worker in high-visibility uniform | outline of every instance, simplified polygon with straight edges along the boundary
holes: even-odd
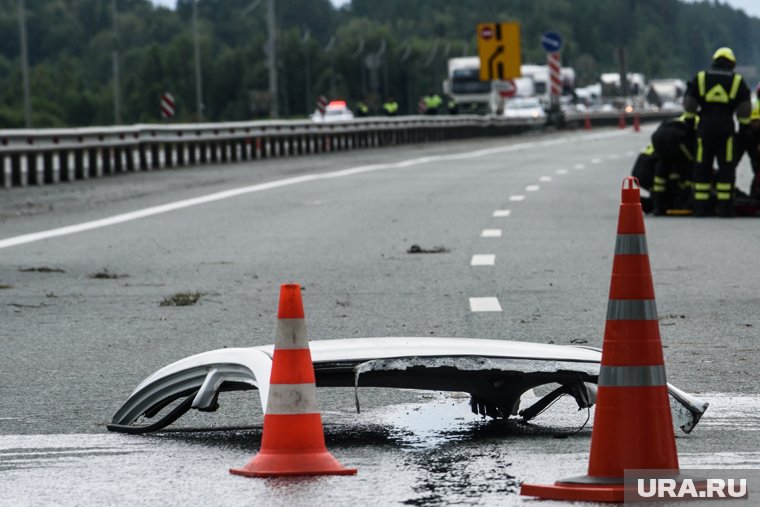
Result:
[[[382,105],[383,112],[387,116],[397,116],[399,106],[395,99],[389,96]]]
[[[713,161],[717,156],[718,170],[715,185],[718,214],[726,218],[734,215],[733,198],[736,165],[734,118],[735,113],[740,124],[740,135],[744,135],[749,125],[751,109],[750,92],[741,75],[733,71],[737,61],[731,48],[723,47],[715,51],[710,68],[699,72],[688,84],[683,103],[687,119],[699,113],[700,120],[697,132],[696,161],[693,174],[693,210],[695,216],[707,216],[711,210],[711,182]]]
[[[737,155],[737,162],[741,158],[741,154],[746,150],[754,176],[750,186],[749,195],[754,198],[760,198],[760,84],[758,84],[755,91],[758,101],[753,106],[750,118],[750,126],[746,131],[745,135],[740,138],[739,149],[739,155]]]
[[[356,116],[361,117],[365,117],[369,116],[370,111],[368,106],[366,102],[364,101],[359,101],[357,104],[356,112]]]
[[[442,98],[431,89],[423,98],[423,100],[425,107],[425,114],[430,115],[437,115],[439,109],[443,102]]]
[[[657,157],[651,191],[653,210],[654,215],[665,215],[669,208],[683,208],[690,199],[692,184],[691,180],[693,169],[696,140],[695,124],[698,124],[698,118],[682,116],[662,122],[651,136],[652,146]]]

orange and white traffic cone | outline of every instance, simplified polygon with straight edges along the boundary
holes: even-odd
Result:
[[[621,112],[619,116],[618,128],[621,129],[625,129],[627,126],[626,118],[625,117],[625,113]]]
[[[554,485],[522,484],[521,495],[559,500],[623,502],[624,498],[624,470],[629,469],[655,469],[672,471],[674,476],[678,474],[679,468],[666,382],[662,348],[647,246],[638,179],[627,176],[623,186],[599,379],[588,471],[588,475],[556,481]]]
[[[357,470],[343,467],[326,448],[321,417],[317,404],[314,370],[307,338],[300,286],[296,284],[286,284],[281,287],[277,326],[268,400],[265,412],[262,439],[260,451],[243,467],[230,469],[230,473],[251,477],[301,476],[327,475],[355,475]]]
[[[592,129],[591,118],[590,120],[590,115],[587,113],[585,116],[584,125],[584,129],[586,130],[590,130]]]
[[[640,132],[640,118],[639,114],[637,114],[634,116],[633,123],[633,128],[634,132]]]

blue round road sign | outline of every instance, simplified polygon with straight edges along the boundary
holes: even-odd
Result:
[[[541,40],[541,44],[545,51],[552,53],[560,51],[562,44],[562,39],[560,35],[556,32],[551,31],[547,31],[542,35]]]

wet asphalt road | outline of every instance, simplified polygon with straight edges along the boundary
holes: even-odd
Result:
[[[0,249],[0,343],[6,352],[0,359],[0,498],[11,498],[14,505],[81,504],[339,504],[519,504],[514,492],[520,480],[551,480],[585,471],[589,429],[567,438],[553,438],[581,426],[586,417],[569,405],[554,408],[532,427],[483,421],[468,413],[465,399],[414,392],[365,390],[360,415],[353,414],[353,391],[320,390],[329,447],[346,464],[360,468],[358,477],[291,481],[251,481],[227,475],[227,467],[242,465],[259,446],[261,413],[256,396],[246,392],[222,396],[217,414],[189,414],[177,426],[215,430],[133,437],[108,434],[104,426],[139,381],[160,367],[188,355],[222,347],[272,343],[279,283],[302,283],[310,339],[373,336],[455,336],[601,345],[621,186],[646,135],[608,130],[418,146],[131,175],[54,187],[5,190],[0,198],[0,240],[95,220],[232,189],[310,175],[332,175],[253,192],[88,231]],[[648,218],[646,225],[669,380],[680,388],[707,398],[713,405],[693,435],[677,439],[683,465],[757,467],[760,462],[758,408],[759,277],[754,272],[760,250],[760,230],[754,219],[716,220]],[[196,306],[159,306],[163,299],[187,290],[203,294]],[[502,312],[472,313],[469,297],[497,296]],[[407,255],[412,244],[446,247],[447,253]],[[470,266],[472,255],[495,254],[494,266]],[[740,170],[739,185],[747,188],[746,160]],[[502,237],[481,237],[483,230],[499,228]],[[510,209],[509,217],[493,217],[493,211]]]

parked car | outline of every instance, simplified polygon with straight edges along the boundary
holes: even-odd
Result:
[[[335,100],[328,103],[323,114],[321,114],[317,109],[311,116],[311,120],[318,122],[335,122],[353,120],[354,115],[348,107],[345,101],[341,100]]]
[[[538,97],[516,97],[505,101],[503,115],[504,117],[511,118],[532,120],[543,123],[546,119],[546,114]]]

